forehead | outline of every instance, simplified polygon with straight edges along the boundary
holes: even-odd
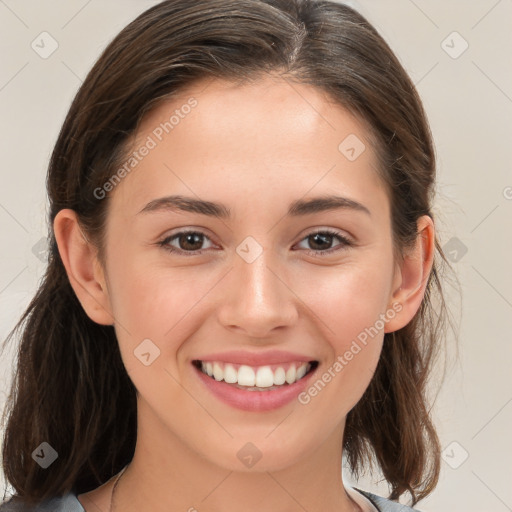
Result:
[[[340,193],[368,203],[385,201],[384,188],[377,173],[377,159],[366,125],[316,87],[270,76],[257,81],[241,84],[218,79],[205,79],[182,91],[170,100],[161,103],[145,116],[137,131],[135,142],[129,151],[136,151],[144,146],[151,147],[139,161],[133,171],[117,188],[115,194],[127,204],[140,205],[166,193],[196,195],[208,200],[215,190],[216,199],[230,202],[234,196],[247,196],[240,201],[247,206],[245,199],[265,195],[289,194],[291,201],[308,193]]]

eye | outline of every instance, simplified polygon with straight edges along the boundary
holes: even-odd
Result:
[[[200,231],[194,231],[190,230],[176,233],[167,237],[157,244],[169,252],[187,256],[201,255],[204,252],[201,248],[205,239],[211,241],[207,235]],[[350,240],[339,232],[328,229],[325,229],[313,232],[300,241],[307,241],[320,248],[306,250],[307,253],[316,256],[321,256],[328,255],[353,245]],[[332,244],[332,238],[337,239],[340,243],[334,247],[326,247]],[[173,242],[177,242],[178,247],[171,245]]]
[[[306,252],[315,256],[323,256],[328,255],[353,245],[350,240],[339,232],[328,229],[324,229],[318,231],[312,232],[300,242],[308,241],[314,246],[320,246],[320,249],[307,250]],[[325,247],[331,245],[332,245],[332,238],[338,239],[341,243],[334,247]]]
[[[204,239],[210,240],[205,234],[199,231],[181,231],[166,238],[157,244],[172,253],[178,253],[187,256],[197,255],[202,253],[198,246],[202,245]],[[174,241],[177,241],[179,247],[175,247],[170,244]]]

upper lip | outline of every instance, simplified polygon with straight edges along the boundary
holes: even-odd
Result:
[[[236,351],[229,351],[227,352],[210,354],[194,359],[206,362],[215,362],[213,361],[252,366],[259,366],[284,363],[294,362],[298,361],[303,362],[315,361],[314,358],[306,355],[283,351],[258,352]]]

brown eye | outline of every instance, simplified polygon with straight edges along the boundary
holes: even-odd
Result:
[[[316,234],[308,235],[308,239],[312,245],[313,250],[329,249],[332,244],[333,240],[333,236],[323,233],[314,233]]]
[[[194,251],[195,250],[199,250],[203,242],[203,235],[199,233],[194,233],[190,232],[192,233],[187,233],[179,234],[177,238],[180,248],[181,249]]]
[[[309,234],[300,242],[307,241],[309,246],[306,252],[316,256],[328,255],[353,245],[351,241],[340,233],[330,230],[321,230]],[[199,231],[182,231],[167,237],[158,244],[170,252],[188,256],[192,256],[202,254],[203,250],[202,246],[205,240],[210,240],[208,236]],[[333,239],[337,239],[340,243],[333,247]]]
[[[210,240],[204,233],[196,231],[183,231],[167,237],[158,244],[170,252],[182,254],[188,256],[196,255],[201,253],[204,240]],[[177,242],[177,245],[171,245],[171,242]]]
[[[311,233],[302,240],[301,242],[306,240],[311,249],[306,251],[314,255],[328,255],[343,249],[349,246],[353,245],[351,241],[340,233],[330,230],[322,230]],[[340,243],[333,247],[332,247],[333,239],[338,239]]]

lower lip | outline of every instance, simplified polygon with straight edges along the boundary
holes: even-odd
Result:
[[[284,385],[280,388],[267,391],[248,391],[241,389],[235,387],[222,381],[218,381],[204,373],[196,367],[192,365],[201,380],[215,396],[223,402],[231,406],[242,410],[258,412],[273,410],[283,406],[294,400],[307,386],[310,379],[315,374],[318,367],[311,371],[298,381],[290,385]]]

